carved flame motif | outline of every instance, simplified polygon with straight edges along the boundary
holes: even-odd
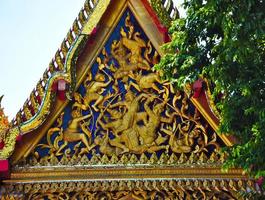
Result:
[[[131,15],[128,11],[117,40],[112,40],[109,47],[104,47],[84,81],[78,92],[74,93],[74,101],[71,105],[70,110],[71,116],[67,123],[64,122],[65,117],[63,112],[58,119],[56,126],[50,129],[47,134],[46,143],[37,145],[33,156],[39,161],[41,156],[44,163],[55,163],[62,159],[60,155],[81,157],[86,154],[89,159],[97,159],[95,155],[99,153],[108,161],[110,157],[113,164],[119,160],[125,159],[124,155],[132,154],[141,155],[146,154],[148,158],[152,159],[152,155],[156,154],[161,155],[176,153],[177,154],[197,154],[206,153],[220,147],[217,143],[217,137],[215,133],[207,133],[210,129],[201,117],[199,113],[190,102],[186,94],[179,91],[175,91],[173,87],[169,82],[161,80],[160,73],[152,71],[152,66],[159,61],[159,55],[152,45],[134,25],[131,21]],[[49,153],[42,157],[40,152],[45,149]],[[114,154],[117,159],[115,161]]]

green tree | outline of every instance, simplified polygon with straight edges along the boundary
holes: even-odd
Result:
[[[172,36],[172,41],[164,46],[166,54],[156,66],[157,69],[163,69],[165,78],[175,82],[178,87],[183,87],[188,83],[192,83],[202,76],[208,79],[213,87],[212,88],[213,93],[217,101],[217,106],[221,115],[220,133],[233,133],[239,140],[238,144],[228,149],[229,157],[225,165],[227,167],[241,167],[257,177],[265,175],[265,61],[265,0],[185,0],[184,4],[187,14],[185,18],[179,19],[173,23],[169,31]],[[222,93],[222,98],[218,98]]]

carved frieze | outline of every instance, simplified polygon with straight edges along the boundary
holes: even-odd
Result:
[[[75,181],[67,182],[26,183],[17,185],[14,184],[6,185],[3,191],[6,192],[6,196],[12,199],[27,199],[31,200],[44,199],[91,199],[108,200],[115,199],[119,200],[130,199],[143,200],[148,199],[152,200],[165,199],[173,200],[180,199],[178,200],[191,199],[218,199],[222,200],[231,199],[244,199],[244,195],[251,198],[247,198],[252,200],[251,195],[247,195],[246,189],[255,191],[255,187],[253,181],[230,180],[230,181],[214,179],[204,179],[198,180],[181,179],[177,180],[123,180],[101,181],[89,181],[79,182]]]
[[[101,52],[96,58],[84,80],[74,95],[73,101],[68,105],[54,124],[48,131],[46,135],[35,148],[28,162],[34,165],[69,165],[70,162],[89,165],[138,164],[173,164],[178,162],[183,164],[222,163],[223,157],[218,151],[222,142],[190,101],[188,96],[184,92],[176,91],[171,83],[161,79],[161,72],[152,70],[153,65],[159,61],[159,55],[137,22],[130,10],[126,10],[114,31],[104,46]]]

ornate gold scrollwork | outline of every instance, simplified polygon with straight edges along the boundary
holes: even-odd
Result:
[[[93,0],[84,4],[88,4],[93,5],[91,9],[81,9],[77,19],[70,30],[67,34],[66,39],[62,42],[61,47],[56,53],[50,64],[50,69],[46,70],[42,78],[38,83],[36,87],[36,92],[31,93],[30,101],[27,100],[22,109],[17,114],[12,123],[12,128],[8,130],[7,135],[18,135],[20,129],[20,134],[25,134],[39,127],[45,120],[50,111],[54,99],[54,95],[52,89],[53,84],[62,79],[69,83],[69,90],[66,94],[69,99],[71,99],[73,91],[75,88],[75,67],[72,66],[75,65],[77,55],[82,48],[84,43],[88,37],[88,36],[96,26],[107,7],[110,1],[108,0]],[[4,159],[8,159],[7,155],[10,156],[14,149],[15,139],[13,136],[14,141],[8,140],[6,141],[8,148],[4,147],[4,149],[0,151],[0,157]]]
[[[16,185],[5,185],[6,195],[4,192],[3,196],[7,199],[14,197],[14,199],[27,199],[31,200],[44,199],[108,199],[120,200],[125,199],[139,199],[143,200],[148,199],[168,199],[172,200],[179,199],[243,199],[240,193],[246,189],[253,191],[258,191],[253,185],[253,181],[244,181],[244,187],[240,187],[242,180],[232,180],[228,181],[223,179],[213,179],[191,180],[187,179],[171,180],[142,180],[137,179],[133,180],[115,180],[107,181],[59,182],[28,183]]]
[[[56,127],[51,128],[48,132],[47,137],[47,144],[43,144],[37,145],[42,148],[46,148],[50,149],[50,154],[41,160],[49,163],[51,156],[55,157],[64,154],[71,154],[82,160],[89,160],[83,157],[85,153],[92,153],[91,161],[96,159],[105,164],[118,162],[127,163],[144,159],[144,157],[133,157],[134,154],[142,155],[146,153],[152,154],[152,156],[148,156],[149,163],[163,162],[164,163],[173,162],[174,158],[168,156],[160,161],[160,155],[158,158],[155,152],[162,151],[164,156],[178,154],[178,163],[192,162],[205,163],[207,159],[218,161],[220,156],[212,150],[219,148],[216,133],[208,133],[209,127],[202,119],[200,113],[193,107],[185,93],[179,91],[175,91],[169,82],[161,80],[160,76],[160,72],[152,72],[151,67],[159,58],[158,54],[152,45],[150,41],[146,42],[140,32],[138,32],[131,22],[130,15],[128,12],[125,22],[125,28],[120,28],[120,39],[112,41],[110,53],[109,55],[104,47],[100,55],[96,60],[98,66],[95,73],[89,72],[82,85],[85,90],[84,94],[75,92],[72,106],[71,117],[66,128],[62,128],[62,114]],[[74,151],[67,148],[67,143],[75,142]],[[102,157],[96,158],[93,154],[94,151],[99,151]],[[53,141],[49,138],[56,132],[58,133]],[[85,146],[82,150],[78,150],[81,144]],[[38,156],[34,159],[40,161]],[[33,155],[38,155],[37,150]],[[84,112],[88,114],[82,116]],[[121,87],[124,87],[123,92]],[[90,129],[92,126],[93,132]]]
[[[12,153],[14,149],[15,141],[16,143],[16,138],[19,134],[19,130],[18,127],[12,127],[8,120],[7,116],[5,116],[3,109],[1,106],[1,102],[3,97],[2,95],[0,98],[0,143],[1,147],[0,152],[0,160],[8,158]]]

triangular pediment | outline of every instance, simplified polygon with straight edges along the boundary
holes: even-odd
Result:
[[[161,165],[173,165],[177,164],[184,165],[195,164],[209,166],[209,162],[218,166],[224,160],[223,155],[218,153],[219,148],[225,145],[184,92],[175,90],[169,82],[161,80],[160,73],[153,70],[153,66],[159,61],[159,53],[137,20],[130,8],[126,7],[123,11],[110,34],[91,64],[87,65],[86,73],[82,75],[81,83],[74,94],[73,100],[68,103],[52,125],[31,151],[30,156],[26,158],[26,163],[36,165],[84,165],[88,166],[117,165]]]
[[[221,173],[221,167],[225,159],[225,154],[221,153],[220,148],[229,145],[229,139],[216,133],[216,118],[212,118],[208,111],[203,108],[201,99],[193,99],[183,91],[176,90],[170,82],[161,79],[161,72],[156,71],[152,68],[159,60],[162,52],[160,47],[164,37],[147,0],[108,0],[108,9],[104,1],[98,1],[97,6],[105,4],[105,10],[97,20],[97,27],[91,27],[89,23],[85,25],[79,37],[85,38],[85,42],[78,43],[78,37],[66,59],[65,64],[70,66],[71,76],[75,83],[71,100],[55,101],[49,115],[44,123],[38,128],[24,135],[22,143],[18,144],[11,159],[12,171],[10,180],[4,180],[6,192],[13,194],[22,193],[29,199],[148,199],[232,199],[237,198],[237,192],[250,188],[255,191],[253,181],[246,181],[241,169],[232,169],[227,173]],[[78,53],[79,45],[84,48]],[[89,30],[93,30],[91,34],[85,35]],[[95,18],[91,17],[93,26]]]

